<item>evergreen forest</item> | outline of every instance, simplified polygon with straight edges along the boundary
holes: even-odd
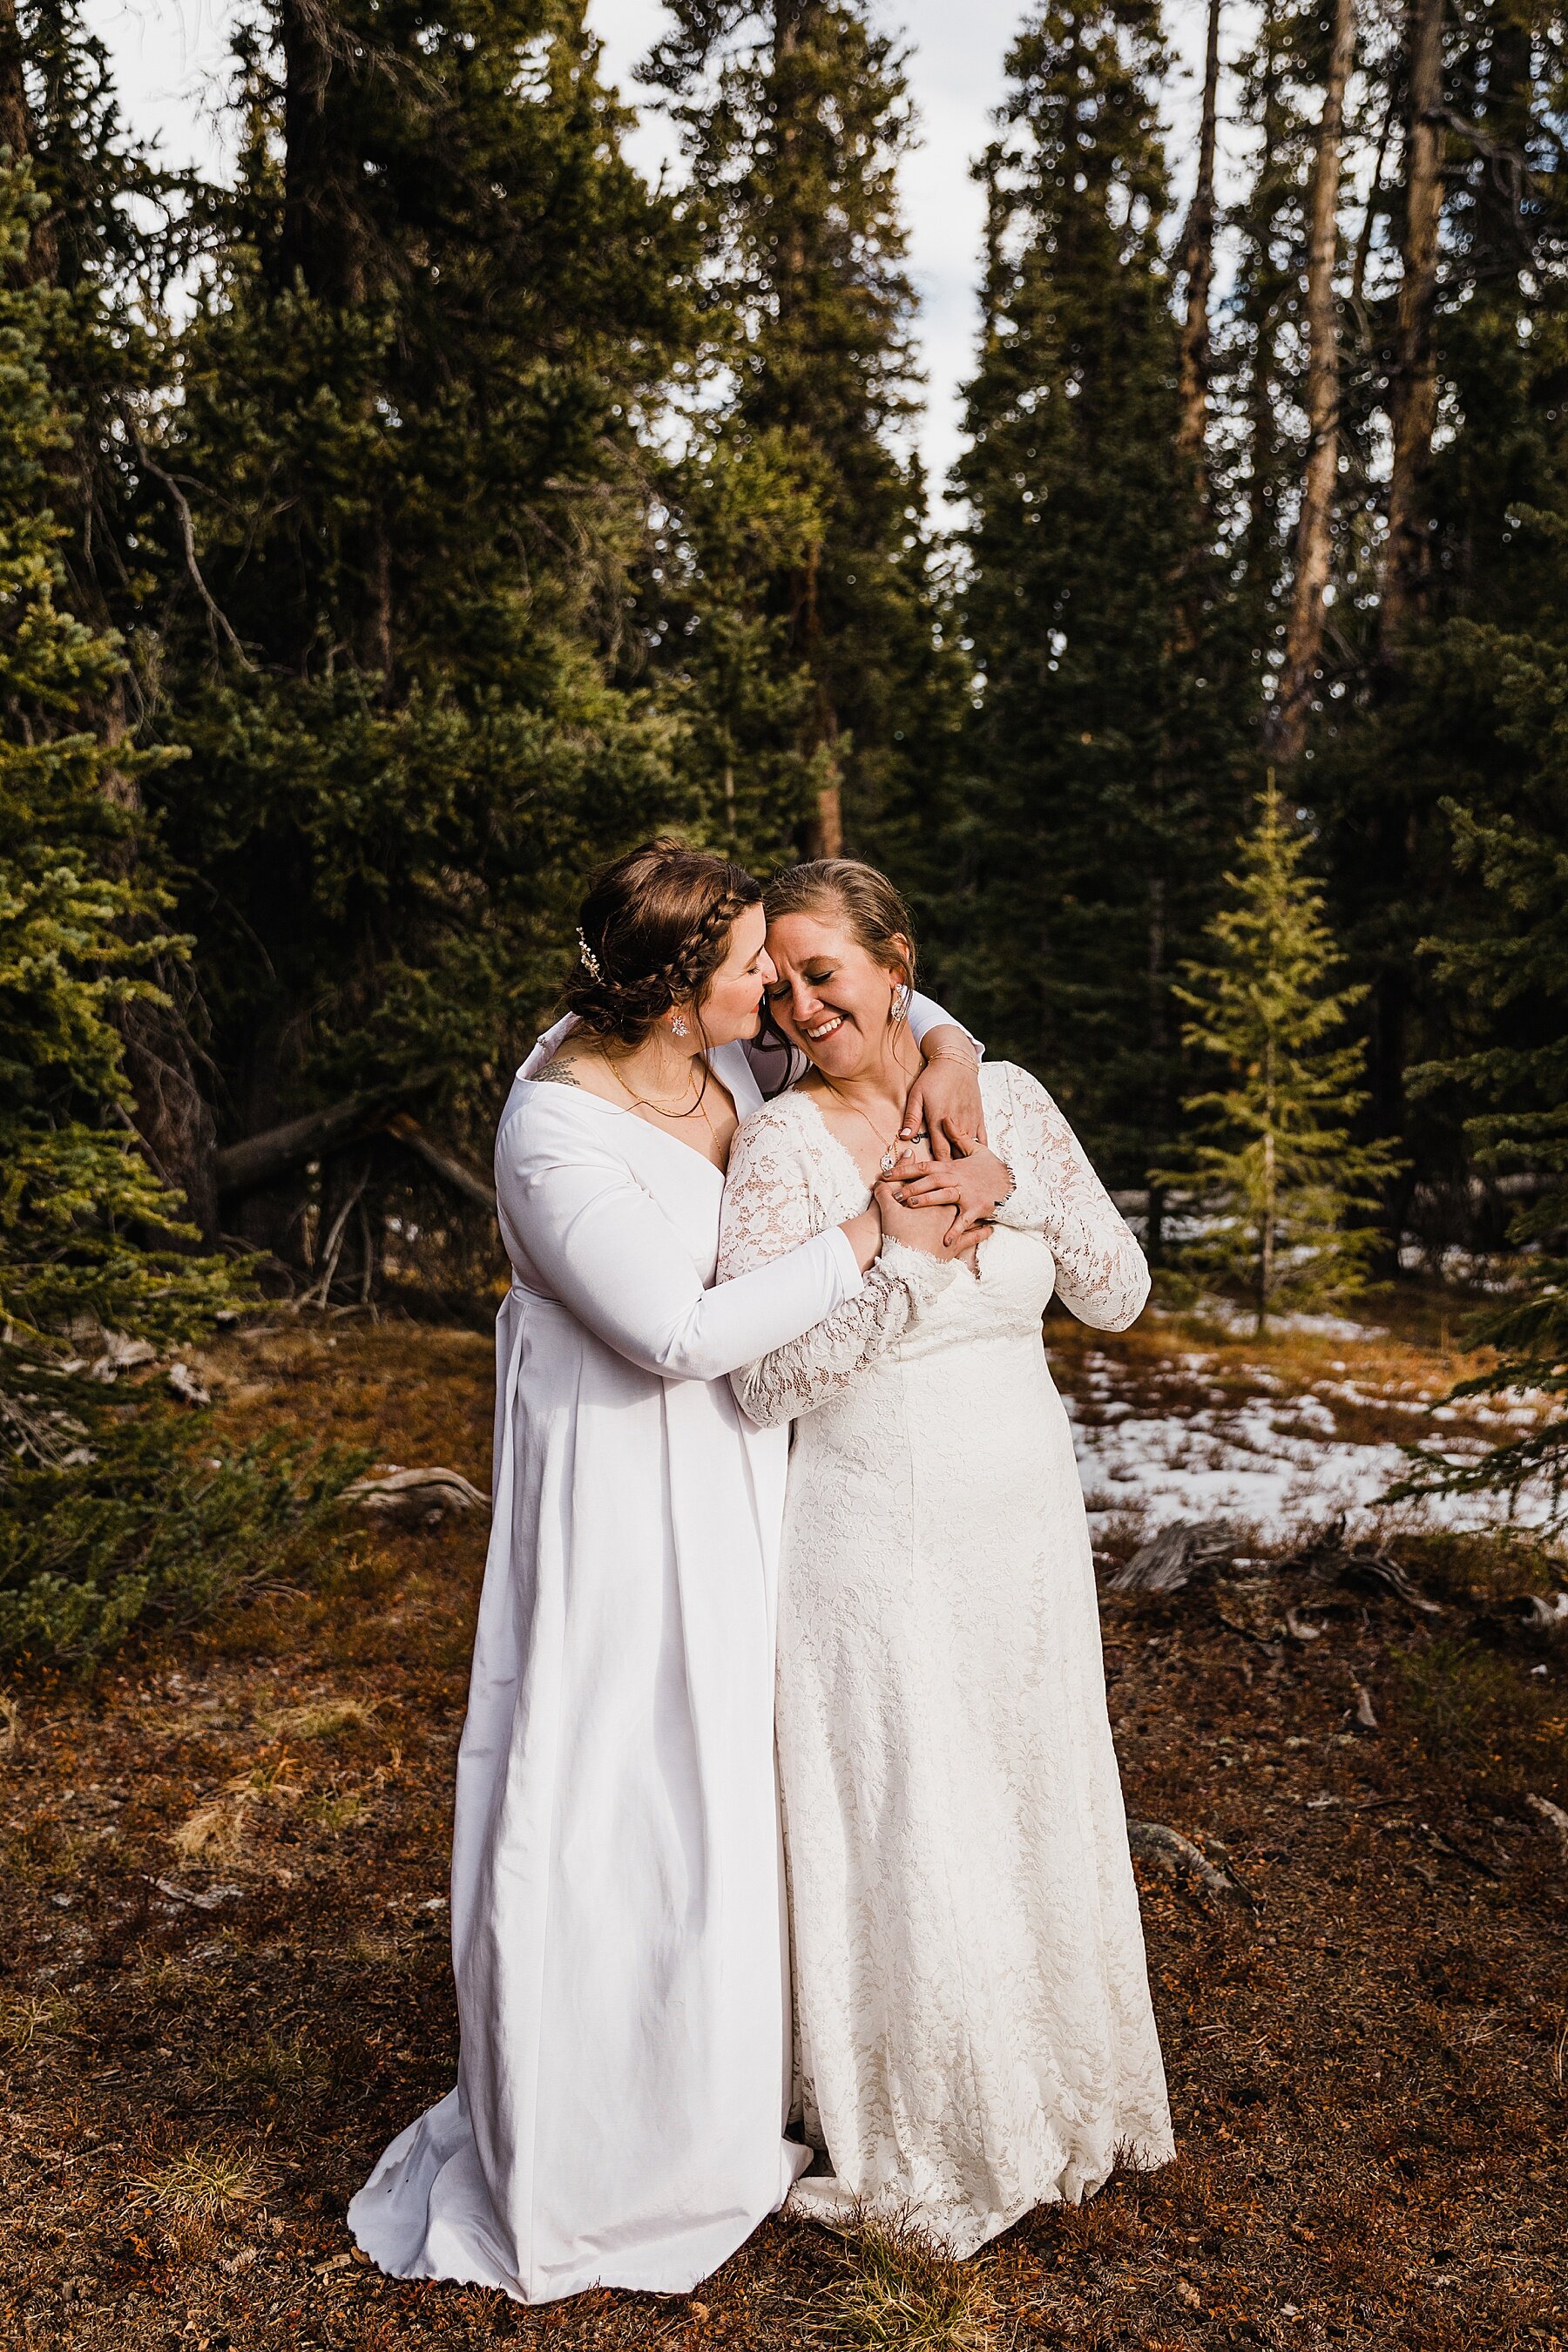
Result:
[[[668,112],[687,168],[649,185],[578,0],[265,0],[237,19],[229,100],[237,168],[222,186],[169,168],[126,128],[105,54],[73,0],[0,0],[0,1227],[5,1451],[29,1472],[70,1464],[77,1423],[37,1403],[38,1365],[85,1380],[106,1346],[168,1345],[255,1294],[371,1303],[400,1282],[470,1297],[495,1270],[483,1165],[508,1076],[559,996],[581,879],[595,860],[663,827],[770,868],[840,849],[883,864],[918,908],[924,976],[983,1037],[1047,1081],[1112,1185],[1144,1198],[1151,1255],[1179,1255],[1181,1171],[1229,1163],[1194,1127],[1244,1093],[1248,1047],[1202,999],[1217,938],[1259,937],[1229,905],[1267,850],[1323,986],[1282,1023],[1326,1040],[1303,1161],[1353,1171],[1311,1209],[1330,1254],[1377,1276],[1515,1242],[1543,1272],[1514,1318],[1538,1380],[1557,1376],[1568,1051],[1568,13],[1550,0],[1263,0],[1234,19],[1210,0],[1194,189],[1178,212],[1163,114],[1173,60],[1160,0],[1022,0],[1001,103],[973,168],[985,195],[981,308],[949,529],[938,528],[912,435],[922,396],[899,164],[917,136],[896,7],[860,0],[672,0],[638,98]],[[1247,129],[1242,178],[1219,185],[1218,124]]]

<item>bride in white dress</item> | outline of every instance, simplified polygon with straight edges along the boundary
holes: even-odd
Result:
[[[1135,1319],[1149,1288],[1142,1256],[1050,1097],[1021,1068],[988,1064],[980,1081],[991,1153],[900,1182],[901,1211],[882,1192],[884,1250],[858,1295],[803,1334],[763,1352],[733,1378],[747,1415],[764,1427],[795,1422],[780,1574],[778,1748],[793,1937],[798,2107],[818,2163],[795,2188],[790,2207],[831,2221],[867,2212],[906,2218],[962,2258],[1045,2200],[1079,2200],[1104,2183],[1121,2150],[1145,2167],[1168,2160],[1173,2143],[1106,1700],[1089,1541],[1068,1424],[1046,1362],[1040,1318],[1054,1292],[1081,1320],[1114,1330]],[[912,1047],[900,1013],[911,961],[908,918],[881,876],[839,860],[782,876],[767,896],[773,1020],[816,1066],[803,1084],[745,1119],[731,1155],[720,1245],[721,1276],[752,1274],[865,1205],[893,1160]],[[976,1255],[943,1247],[954,1205],[1012,1183]]]
[[[513,1282],[500,1318],[493,1521],[458,1772],[450,1924],[462,2041],[456,2089],[392,2141],[349,2210],[356,2241],[389,2273],[467,2281],[540,2302],[598,2284],[683,2292],[711,2271],[783,2200],[805,2152],[784,2137],[788,2026],[772,1723],[776,1546],[784,1496],[786,1438],[742,1419],[725,1375],[854,1297],[880,1236],[864,1206],[745,1280],[713,1288],[724,1160],[739,1116],[762,1101],[746,1056],[770,966],[757,884],[717,858],[664,842],[608,868],[584,905],[583,970],[570,999],[585,1027],[552,1032],[514,1084],[497,1137],[497,1191]],[[952,1121],[975,1095],[973,1059],[927,1074],[926,1111]],[[962,1035],[926,1005],[934,1053],[964,1055]]]

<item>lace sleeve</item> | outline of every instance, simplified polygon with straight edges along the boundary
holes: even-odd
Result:
[[[809,1331],[742,1368],[730,1377],[738,1401],[752,1422],[768,1427],[792,1420],[842,1393],[859,1369],[888,1351],[906,1329],[920,1304],[943,1290],[959,1269],[893,1242],[885,1242],[858,1294],[816,1323]],[[719,1282],[750,1272],[797,1245],[845,1213],[829,1215],[818,1194],[811,1160],[799,1137],[784,1126],[771,1107],[742,1125],[732,1149],[722,1206],[718,1269]]]
[[[1078,1318],[1100,1329],[1123,1329],[1136,1319],[1149,1296],[1150,1273],[1138,1244],[1113,1204],[1070,1127],[1049,1095],[1026,1071],[1007,1067],[1006,1137],[995,1146],[1014,1174],[1016,1191],[998,1209],[996,1222],[1042,1233],[1056,1260],[1056,1293]]]

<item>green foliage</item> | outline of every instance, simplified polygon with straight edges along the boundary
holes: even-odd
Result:
[[[688,146],[705,241],[708,363],[691,457],[669,477],[672,523],[683,551],[664,577],[672,602],[658,629],[660,655],[678,684],[697,772],[714,820],[736,848],[765,864],[829,839],[835,802],[857,853],[917,862],[919,820],[939,793],[959,700],[953,654],[942,646],[920,469],[896,446],[913,412],[912,310],[895,173],[910,129],[908,93],[898,44],[872,27],[862,0],[676,0],[644,77],[668,94]]]
[[[1002,134],[984,160],[989,220],[981,362],[966,400],[971,445],[956,472],[973,512],[962,611],[977,677],[957,845],[965,887],[950,915],[965,1008],[996,1049],[1041,1070],[1112,1174],[1137,1182],[1173,1133],[1178,1066],[1170,978],[1209,908],[1218,867],[1243,809],[1257,690],[1237,662],[1195,469],[1178,457],[1177,334],[1162,240],[1171,194],[1157,113],[1167,61],[1157,0],[1056,0],[1032,10],[1010,54]]]
[[[248,132],[237,188],[216,206],[215,262],[181,345],[182,401],[148,423],[161,467],[188,487],[201,586],[168,546],[167,724],[193,755],[158,791],[165,842],[188,879],[182,894],[233,1126],[247,1133],[331,1095],[440,1063],[451,1070],[448,1118],[477,1139],[493,1119],[495,1079],[560,986],[571,906],[585,865],[658,824],[701,816],[699,796],[671,772],[674,725],[653,707],[626,625],[628,581],[644,551],[650,488],[636,431],[687,336],[689,240],[669,202],[647,191],[619,153],[622,114],[598,80],[580,0],[348,0],[325,14],[276,0],[240,45]],[[298,1188],[283,1204],[254,1203],[246,1228],[289,1256],[298,1250]]]
[[[113,1426],[98,1429],[93,1459],[63,1467],[18,1471],[6,1481],[0,1517],[0,1658],[13,1665],[68,1665],[84,1672],[120,1648],[133,1630],[157,1624],[191,1626],[256,1591],[314,1574],[342,1537],[335,1517],[337,1497],[370,1458],[337,1447],[314,1448],[283,1434],[215,1458],[211,1435],[191,1429],[188,1413],[132,1406]]]
[[[1186,1163],[1163,1171],[1164,1181],[1189,1188],[1214,1227],[1190,1248],[1191,1262],[1237,1282],[1255,1305],[1259,1332],[1270,1313],[1344,1297],[1362,1286],[1375,1232],[1352,1221],[1375,1207],[1376,1188],[1393,1171],[1388,1148],[1355,1141],[1351,1125],[1363,1102],[1364,1047],[1344,1032],[1364,989],[1333,986],[1338,953],[1323,918],[1323,898],[1303,869],[1308,842],[1289,825],[1272,776],[1260,798],[1257,824],[1242,841],[1238,871],[1225,876],[1229,900],[1206,927],[1212,961],[1187,962],[1178,997],[1196,1015],[1184,1028],[1184,1044],[1224,1075],[1188,1097],[1184,1108],[1196,1133]]]
[[[145,969],[178,947],[162,928],[164,902],[128,861],[131,787],[154,762],[89,730],[92,711],[121,667],[115,640],[81,624],[61,604],[60,526],[42,499],[46,462],[66,436],[42,361],[45,332],[58,299],[22,276],[29,224],[39,209],[23,169],[0,167],[0,1413],[26,1444],[30,1417],[13,1399],[26,1359],[48,1354],[83,1322],[160,1340],[197,1330],[234,1297],[227,1264],[190,1257],[181,1201],[157,1180],[131,1126],[118,1013],[132,1001],[157,995]]]
[[[1395,1492],[1415,1495],[1493,1491],[1544,1494],[1554,1524],[1561,1523],[1568,1496],[1568,847],[1522,822],[1505,817],[1489,823],[1448,806],[1460,865],[1479,870],[1494,912],[1491,929],[1433,944],[1431,950],[1446,983],[1481,1015],[1493,1015],[1505,1034],[1455,1059],[1416,1069],[1412,1081],[1425,1090],[1448,1084],[1496,1106],[1468,1122],[1478,1163],[1496,1174],[1524,1172],[1540,1185],[1513,1216],[1510,1236],[1523,1253],[1518,1291],[1474,1318],[1468,1338],[1497,1351],[1494,1367],[1457,1387],[1456,1397],[1534,1390],[1546,1402],[1536,1427],[1476,1458],[1453,1461],[1430,1451],[1413,1453],[1414,1470]],[[1556,717],[1568,679],[1568,650],[1543,669],[1543,647],[1513,649],[1516,737],[1546,724],[1542,746],[1556,768],[1563,761]],[[1556,806],[1566,776],[1557,774]]]

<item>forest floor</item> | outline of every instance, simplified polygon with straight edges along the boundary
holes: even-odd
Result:
[[[1352,2347],[1568,2352],[1568,1838],[1549,1808],[1568,1808],[1568,1643],[1509,1629],[1503,1597],[1568,1581],[1540,1546],[1368,1521],[1405,1591],[1310,1531],[1336,1508],[1366,1501],[1372,1452],[1426,1433],[1454,1370],[1441,1302],[1426,1299],[1373,1335],[1309,1328],[1261,1343],[1166,1317],[1116,1339],[1051,1320],[1047,1338],[1081,1440],[1105,1581],[1180,1487],[1186,1517],[1240,1517],[1217,1565],[1168,1596],[1102,1593],[1108,1676],[1130,1813],[1194,1840],[1242,1891],[1230,1895],[1137,1864],[1180,2154],[1155,2175],[1122,2171],[1085,2207],[1042,2209],[957,2273],[773,2221],[691,2298],[596,2294],[531,2312],[479,2290],[387,2282],[350,2252],[343,2207],[386,2139],[450,2085],[455,2051],[444,1901],[451,1774],[485,1536],[479,1517],[355,1530],[306,1589],[263,1595],[198,1634],[153,1640],[86,1685],[33,1681],[0,1706],[5,1943],[0,2013],[0,2344],[100,2352],[389,2352],[405,2346],[767,2347],[806,2343],[963,2352],[1002,2347]],[[253,1330],[214,1352],[222,1422],[235,1434],[285,1422],[487,1485],[493,1357],[487,1339],[458,1330],[345,1321]]]

